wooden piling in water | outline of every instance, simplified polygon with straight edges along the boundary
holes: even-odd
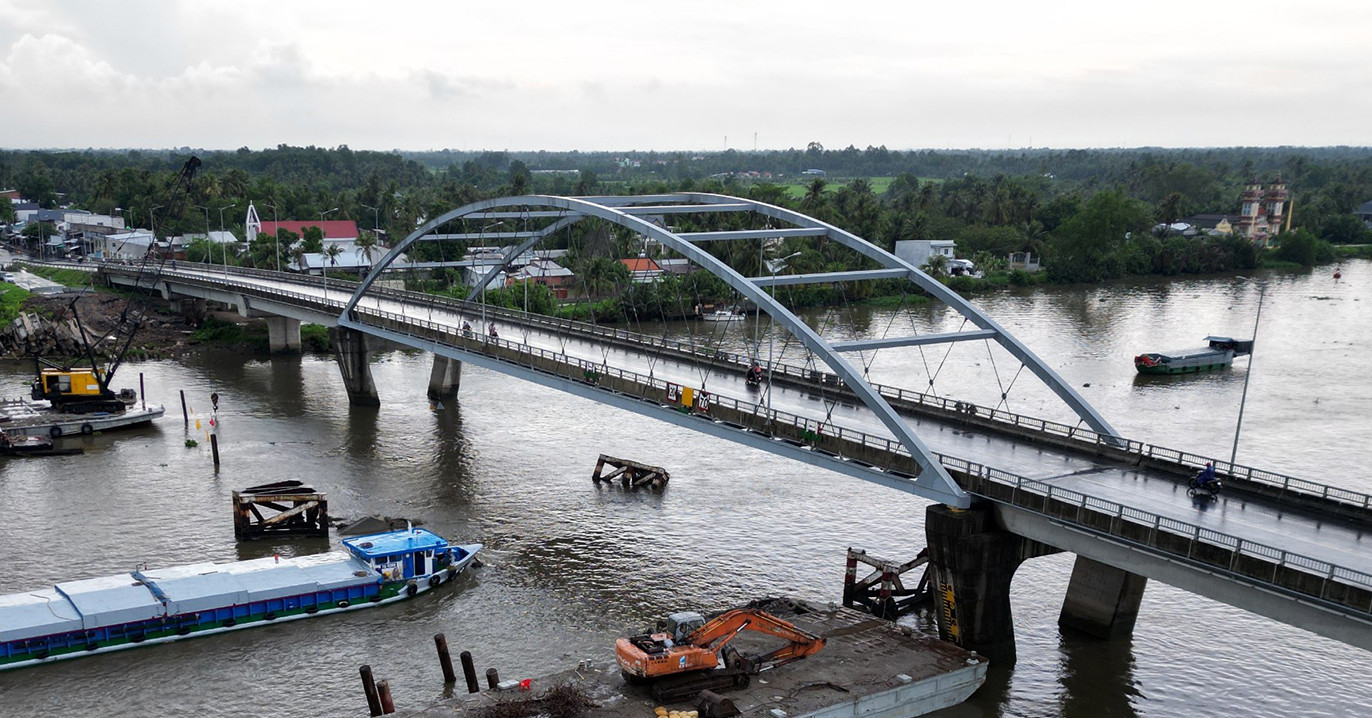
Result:
[[[217,469],[220,465],[220,458],[217,439],[217,433],[211,433],[210,435],[213,463]]]
[[[488,668],[486,672],[486,676],[489,688],[493,690],[496,689],[499,683],[499,676],[496,668]]]
[[[442,633],[438,633],[433,636],[441,668],[443,673],[445,684],[452,684],[456,682],[456,677],[448,647],[446,640],[446,636]]]
[[[180,390],[181,405],[183,410],[183,419],[185,426],[189,427],[189,421],[187,405],[186,403],[184,390]]]
[[[373,679],[371,668],[369,665],[362,665],[359,670],[370,714],[371,717],[382,715],[382,710],[377,687]]]
[[[383,714],[393,714],[395,711],[394,702],[392,697],[388,680],[383,679],[377,683],[377,687],[381,708]]]
[[[143,410],[146,410],[146,395],[144,381],[144,376],[143,372],[139,372],[139,385],[140,383],[139,397],[142,403]]]
[[[479,692],[479,683],[471,653],[467,651],[460,652],[460,659],[468,692],[473,693]]]

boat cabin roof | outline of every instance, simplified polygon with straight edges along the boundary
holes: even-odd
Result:
[[[427,530],[420,528],[412,528],[408,530],[388,532],[347,538],[341,542],[356,555],[370,559],[385,556],[432,549],[442,549],[448,546],[447,540]]]

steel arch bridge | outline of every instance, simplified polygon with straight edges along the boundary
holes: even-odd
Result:
[[[599,218],[653,239],[723,280],[728,286],[757,305],[829,367],[913,456],[920,470],[914,485],[917,492],[950,505],[966,507],[971,501],[922,440],[843,355],[847,352],[992,339],[1016,358],[1095,431],[1117,438],[1120,434],[1049,366],[994,320],[953,291],[904,260],[851,233],[801,213],[757,201],[707,193],[678,193],[653,195],[572,197],[534,195],[488,199],[454,209],[425,223],[392,248],[368,273],[340,314],[339,325],[367,332],[369,327],[351,319],[355,307],[378,277],[414,244],[428,239],[519,239],[484,276],[470,294],[474,299],[490,282],[527,251],[554,234],[584,219]],[[835,283],[879,279],[905,279],[954,310],[977,328],[967,331],[831,343],[766,292],[768,286]],[[746,277],[698,245],[710,242],[792,237],[824,237],[874,261],[881,268],[838,272]],[[767,219],[766,229],[695,232],[675,232],[644,218],[673,214],[700,214],[705,213],[751,213]],[[536,220],[550,222],[537,230],[487,234],[437,235],[434,231],[454,220]],[[770,227],[773,221],[791,225],[783,228]]]

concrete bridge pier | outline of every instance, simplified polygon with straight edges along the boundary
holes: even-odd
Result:
[[[202,324],[207,315],[206,299],[194,297],[181,297],[170,300],[174,305],[175,311],[187,322],[197,327]]]
[[[269,350],[271,354],[299,354],[301,350],[301,339],[300,328],[301,324],[299,320],[286,317],[269,316],[264,319],[268,327],[269,341]]]
[[[937,620],[941,638],[982,654],[1001,665],[1013,665],[1016,656],[1010,598],[1010,586],[1016,569],[1026,559],[1058,552],[1055,548],[1010,533],[999,525],[994,508],[982,503],[964,511],[936,503],[927,508],[925,529],[929,552]]]
[[[456,398],[460,385],[462,362],[439,355],[435,355],[427,393],[429,399],[434,402],[449,401]]]
[[[367,344],[367,335],[359,331],[342,327],[334,327],[329,329],[332,344],[350,402],[351,406],[380,407],[380,400],[369,367],[369,354]]]
[[[1147,578],[1082,556],[1077,556],[1059,621],[1060,627],[1080,631],[1099,638],[1110,638],[1131,634],[1136,621]]]

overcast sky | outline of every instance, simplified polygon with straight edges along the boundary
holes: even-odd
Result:
[[[915,2],[763,1],[353,2],[342,0],[0,0],[0,147],[266,147],[284,144],[373,149],[705,150],[802,147],[814,140],[828,147],[967,148],[1372,144],[1372,3],[1363,0],[1106,2],[1097,0]]]

